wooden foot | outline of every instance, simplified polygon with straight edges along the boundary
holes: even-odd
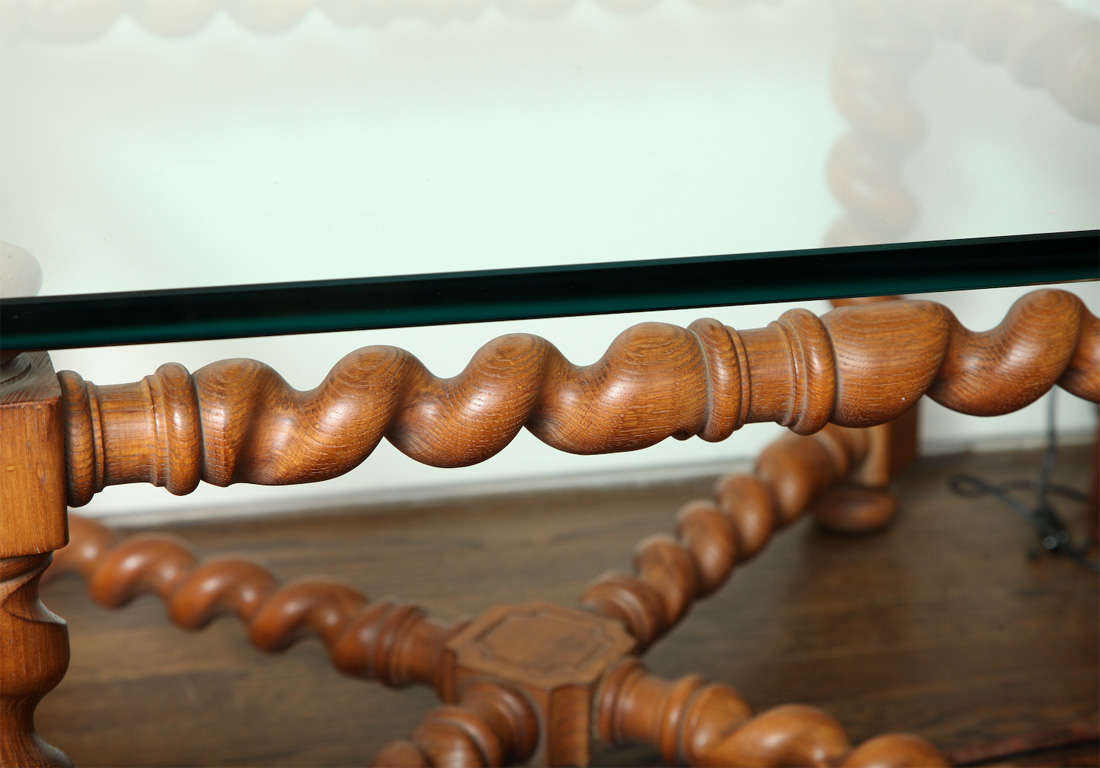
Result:
[[[897,506],[895,497],[888,490],[849,484],[845,484],[829,489],[819,498],[810,510],[819,525],[833,532],[848,534],[864,534],[876,532],[890,523],[895,514]]]
[[[38,702],[62,680],[68,666],[69,649],[67,628],[64,621],[46,609],[39,599],[38,588],[40,576],[50,562],[52,554],[43,554],[0,559],[0,661],[0,766],[67,766],[72,764],[61,751],[44,742],[34,731],[33,714]]]
[[[893,478],[916,458],[918,449],[919,404],[915,403],[892,421],[863,429],[869,446],[859,466],[854,469],[847,481],[829,489],[817,498],[809,511],[823,528],[838,533],[859,535],[877,532],[887,526],[897,513],[897,500],[887,488]],[[871,305],[898,300],[898,296],[872,296],[847,299],[836,299],[831,302],[836,307]]]

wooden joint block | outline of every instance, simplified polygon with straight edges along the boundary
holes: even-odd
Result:
[[[450,640],[444,657],[444,701],[457,702],[466,687],[484,681],[499,682],[523,693],[538,715],[540,738],[531,765],[587,765],[591,757],[593,704],[596,688],[605,672],[633,649],[635,642],[618,622],[588,612],[540,602],[519,605],[500,605],[488,610]]]
[[[48,354],[44,352],[21,353],[5,363],[0,381],[0,559],[46,553],[63,547],[68,542],[64,442],[60,413],[60,388]]]

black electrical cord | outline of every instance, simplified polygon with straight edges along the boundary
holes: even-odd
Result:
[[[959,496],[970,498],[992,494],[1016,512],[1034,528],[1043,549],[1052,554],[1065,556],[1084,567],[1100,574],[1100,564],[1086,556],[1089,547],[1074,544],[1069,531],[1050,500],[1051,496],[1060,496],[1082,503],[1088,503],[1088,497],[1077,489],[1049,482],[1056,459],[1057,449],[1055,422],[1055,396],[1053,392],[1048,396],[1047,444],[1040,467],[1037,481],[1019,480],[995,485],[973,475],[960,474],[952,476],[948,482],[952,491]],[[1026,491],[1035,489],[1035,507],[1030,507],[1011,493],[1018,491]]]

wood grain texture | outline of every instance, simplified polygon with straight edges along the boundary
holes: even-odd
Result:
[[[398,740],[387,745],[376,757],[373,764],[377,768],[431,768],[435,766],[496,766],[525,764],[535,751],[539,738],[539,725],[534,711],[524,696],[513,689],[487,682],[475,682],[466,687],[457,703],[433,709],[416,729],[410,740]]]
[[[637,659],[627,659],[608,674],[599,692],[596,724],[600,737],[612,744],[646,742],[658,746],[666,763],[717,767],[774,768],[810,766],[814,768],[920,768],[935,768],[949,765],[943,755],[925,740],[908,734],[889,734],[878,736],[853,749],[844,730],[836,720],[819,709],[805,705],[783,705],[753,716],[744,701],[730,687],[706,683],[696,675],[669,682],[650,674]]]
[[[43,741],[34,731],[34,711],[39,702],[64,676],[69,655],[66,623],[46,609],[38,598],[38,582],[51,557],[51,551],[64,546],[68,539],[65,499],[64,447],[60,417],[60,390],[47,353],[26,353],[10,358],[0,368],[0,765],[67,765],[66,755]]]
[[[756,760],[755,764],[779,766],[817,751],[814,724],[828,717],[811,708],[792,708],[785,717],[761,716],[737,736],[715,740],[695,733],[728,734],[741,722],[726,719],[728,707],[696,706],[695,692],[703,683],[672,687],[684,695],[670,703],[661,685],[614,670],[636,669],[622,659],[646,648],[683,617],[693,600],[720,587],[736,562],[756,553],[774,530],[790,524],[827,489],[857,468],[866,457],[870,440],[864,431],[831,426],[812,436],[787,435],[769,445],[758,460],[754,475],[731,475],[718,482],[721,505],[693,502],[681,514],[680,540],[661,535],[643,540],[635,557],[637,576],[611,574],[596,581],[582,596],[584,611],[543,602],[494,606],[467,624],[448,630],[425,620],[422,611],[366,610],[364,597],[350,588],[329,582],[304,582],[277,589],[271,573],[243,559],[218,559],[198,567],[187,548],[168,537],[133,537],[119,544],[102,525],[73,516],[73,543],[59,554],[55,571],[83,574],[97,603],[118,608],[142,590],[156,593],[167,603],[172,621],[185,628],[203,627],[220,611],[234,612],[247,624],[253,645],[268,651],[286,649],[299,629],[308,628],[322,637],[339,669],[396,685],[413,679],[433,684],[448,707],[433,713],[408,741],[388,745],[377,760],[474,767],[499,764],[513,749],[515,727],[493,728],[478,709],[463,703],[467,691],[481,684],[504,685],[529,705],[534,743],[523,752],[535,766],[589,765],[593,748],[590,725],[595,717],[613,723],[599,732],[616,744],[639,738],[657,739],[666,757],[704,766]],[[900,767],[910,758],[913,737],[905,737],[897,748],[875,752]],[[758,743],[770,740],[793,744],[788,751],[763,750]],[[678,744],[699,742],[696,751],[682,751]],[[920,742],[923,755],[939,755],[931,746]]]
[[[347,675],[379,680],[395,688],[417,683],[443,688],[438,676],[441,656],[448,638],[463,627],[438,623],[417,606],[371,601],[348,585],[326,580],[300,580],[281,585],[272,573],[250,559],[231,557],[200,561],[181,538],[163,535],[136,536],[120,542],[114,533],[96,521],[75,515],[71,517],[73,542],[58,553],[47,575],[51,578],[78,572],[86,581],[93,600],[108,608],[120,608],[142,594],[156,594],[166,604],[171,621],[183,629],[199,630],[221,615],[234,615],[247,626],[248,639],[258,650],[280,652],[310,635],[321,638],[331,655],[332,664]]]
[[[823,709],[843,724],[853,744],[905,726],[947,751],[1057,729],[1078,721],[1095,724],[1098,713],[1099,587],[1091,574],[1060,558],[1027,559],[1034,534],[993,498],[959,500],[947,491],[947,477],[956,471],[977,474],[994,483],[1034,476],[1040,455],[1002,453],[920,459],[897,480],[902,514],[880,534],[867,538],[835,537],[803,521],[772,541],[721,590],[695,604],[687,621],[646,655],[646,666],[669,681],[695,672],[731,685],[760,712],[793,701]],[[431,689],[414,687],[399,692],[334,673],[324,643],[309,638],[278,658],[255,650],[236,620],[216,621],[200,634],[185,636],[167,622],[160,600],[140,597],[125,611],[109,613],[88,600],[81,583],[61,579],[46,586],[48,599],[70,618],[74,661],[65,681],[40,705],[39,729],[83,765],[363,765],[394,738],[413,732],[436,701]],[[375,595],[398,595],[449,621],[477,615],[493,604],[547,600],[568,606],[593,575],[629,561],[635,539],[668,525],[670,510],[712,490],[715,477],[650,486],[530,493],[448,502],[349,509],[344,513],[171,528],[209,556],[249,555],[289,581],[323,574]],[[1061,451],[1052,481],[1084,489],[1091,482],[1092,448],[1066,446]],[[664,765],[656,747],[599,748],[595,765]],[[1081,510],[1069,504],[1060,509],[1074,527],[1084,523]],[[1058,764],[1035,757],[1025,764]]]
[[[873,488],[886,488],[892,479],[917,457],[919,442],[919,402],[888,423],[865,428],[869,441],[867,455],[855,471],[852,481],[862,486]],[[835,299],[830,302],[835,307],[858,306],[899,300],[902,297],[890,295]],[[844,505],[832,504],[839,514]],[[823,519],[819,512],[819,521]],[[873,524],[869,530],[874,530]]]
[[[711,498],[692,501],[682,507],[677,518],[677,537],[660,534],[647,537],[635,549],[633,575],[611,570],[594,581],[584,592],[580,601],[586,608],[621,620],[637,641],[639,651],[648,648],[684,618],[695,599],[711,594],[725,582],[735,566],[749,560],[763,548],[773,533],[793,523],[837,482],[856,470],[867,456],[869,441],[866,431],[829,426],[811,437],[790,435],[771,443],[759,456],[752,474],[731,474],[718,479]]]
[[[47,553],[64,546],[67,541],[65,459],[64,440],[60,412],[60,389],[48,353],[22,353],[0,372],[0,470],[0,558]]]
[[[0,766],[70,766],[67,756],[47,743],[35,732],[34,713],[39,701],[62,680],[70,658],[66,623],[47,610],[39,600],[38,585],[42,573],[49,564],[51,555],[46,554],[0,559],[0,692]]]
[[[524,426],[555,449],[584,454],[641,449],[672,436],[722,440],[748,422],[775,421],[807,435],[830,423],[863,427],[887,422],[903,414],[926,392],[940,403],[963,413],[990,415],[1021,409],[1056,384],[1085,399],[1100,401],[1100,323],[1075,295],[1046,289],[1021,297],[998,328],[978,334],[965,329],[943,305],[923,301],[901,301],[837,308],[820,319],[803,309],[788,312],[766,328],[737,332],[714,320],[699,320],[687,328],[655,323],[639,324],[620,335],[597,364],[574,367],[546,339],[518,334],[501,337],[480,349],[460,376],[436,379],[409,352],[389,347],[368,347],[349,354],[312,392],[295,391],[271,368],[252,360],[229,360],[204,367],[192,375],[175,363],[136,383],[98,387],[65,370],[59,374],[63,395],[70,505],[78,507],[109,483],[150,482],[184,495],[200,482],[281,484],[318,481],[348,472],[364,460],[384,436],[413,459],[437,466],[463,466],[483,461],[504,448]]]
[[[618,622],[588,612],[538,601],[521,605],[500,605],[490,608],[448,641],[442,677],[448,681],[444,700],[460,700],[456,694],[486,681],[504,681],[529,704],[537,735],[526,757],[533,766],[589,765],[592,752],[591,732],[593,689],[605,672],[635,647],[635,642]],[[499,765],[491,760],[465,763],[470,766]],[[384,766],[381,754],[375,763]]]
[[[434,711],[409,740],[389,744],[378,757],[379,764],[495,766],[516,750],[516,732],[533,733],[531,747],[521,750],[535,766],[589,765],[593,750],[590,723],[597,722],[599,736],[616,745],[642,739],[658,745],[666,759],[694,765],[782,765],[871,764],[859,757],[868,751],[882,765],[943,764],[934,747],[913,736],[886,737],[852,751],[840,726],[818,709],[802,706],[770,711],[748,721],[747,710],[728,689],[713,686],[704,693],[702,678],[692,677],[671,685],[647,675],[630,654],[645,649],[683,617],[693,600],[719,588],[736,562],[758,552],[773,530],[790,524],[840,479],[852,473],[867,456],[870,441],[866,431],[830,426],[812,436],[787,435],[767,446],[751,475],[728,475],[716,484],[720,503],[693,502],[680,515],[679,541],[662,535],[644,540],[635,553],[636,576],[610,574],[598,579],[581,600],[589,612],[543,602],[495,606],[451,632],[423,620],[423,612],[407,611],[397,618],[364,609],[365,599],[351,588],[327,582],[304,582],[276,590],[269,572],[243,559],[214,560],[198,568],[188,549],[169,538],[135,537],[118,544],[104,527],[73,516],[74,541],[59,556],[56,570],[82,573],[99,603],[117,608],[143,589],[160,594],[176,624],[190,629],[206,625],[220,609],[234,612],[248,625],[251,642],[265,651],[286,649],[298,629],[308,627],[321,636],[340,669],[395,684],[414,679],[432,683],[449,707]],[[520,728],[507,718],[488,721],[483,709],[464,702],[467,691],[482,684],[503,685],[527,703],[532,726]],[[515,713],[515,707],[500,704],[498,691],[492,708]]]

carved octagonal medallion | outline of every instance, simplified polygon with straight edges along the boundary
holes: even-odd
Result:
[[[590,755],[590,713],[594,687],[605,670],[633,649],[635,642],[618,622],[584,611],[539,602],[515,606],[496,606],[476,619],[450,641],[447,645],[449,681],[443,696],[452,701],[465,685],[475,680],[489,680],[509,685],[526,693],[538,713],[540,724],[540,744],[531,762],[546,765],[586,765]]]

